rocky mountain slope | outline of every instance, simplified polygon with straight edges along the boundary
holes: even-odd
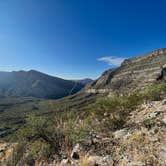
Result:
[[[90,85],[87,89],[108,89],[105,91],[111,93],[117,91],[118,93],[123,92],[125,91],[130,92],[137,89],[141,89],[154,83],[158,80],[165,79],[166,63],[166,48],[162,48],[164,49],[159,49],[145,54],[140,56],[128,59],[123,62],[120,67],[113,69],[111,69],[103,73],[104,74],[100,77]]]
[[[82,88],[84,87],[84,85],[80,83],[76,83],[73,81],[63,80],[63,79],[47,75],[43,73],[33,70],[31,70],[27,72],[26,71],[10,72],[0,72],[0,96],[1,98],[16,97],[28,97],[49,98],[58,98],[66,96],[70,94],[72,94],[78,91]]]
[[[21,101],[2,100],[0,104],[0,114],[1,124],[5,124],[1,130],[8,130],[12,134],[7,134],[2,137],[0,147],[0,157],[2,164],[11,163],[16,163],[21,166],[25,164],[40,166],[108,166],[166,166],[166,142],[165,138],[166,116],[166,83],[165,78],[166,74],[166,49],[160,49],[138,57],[128,59],[124,61],[120,67],[106,71],[100,78],[88,85],[76,94],[57,100],[45,100],[33,101],[33,99],[18,99]],[[25,115],[33,111],[37,114],[26,117]],[[13,122],[9,125],[6,121]],[[20,143],[16,142],[20,139]],[[9,140],[9,143],[4,142]]]

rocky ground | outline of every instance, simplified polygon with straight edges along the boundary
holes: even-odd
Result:
[[[155,101],[143,104],[136,110],[130,114],[129,118],[124,128],[122,129],[106,135],[102,133],[90,133],[90,137],[85,140],[81,143],[76,145],[71,153],[69,157],[64,156],[58,164],[56,160],[49,163],[47,163],[44,161],[36,161],[36,166],[165,166],[166,164],[166,100],[161,101]],[[0,143],[0,157],[1,165],[4,166],[7,160],[12,157],[12,153],[13,149],[18,144],[14,144]]]
[[[74,148],[70,159],[63,159],[60,165],[64,166],[68,164],[69,165],[94,166],[96,165],[105,166],[166,166],[166,101],[165,100],[161,101],[155,101],[141,105],[136,111],[132,112],[126,125],[126,127],[113,133],[110,133],[110,137],[105,137],[101,134],[94,134],[93,140],[93,144],[89,145],[88,153],[84,153],[86,152],[81,150],[84,149],[85,151],[85,145],[78,145]],[[93,147],[96,146],[96,148]]]

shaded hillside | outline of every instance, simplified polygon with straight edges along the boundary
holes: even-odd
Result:
[[[85,85],[89,84],[93,82],[93,80],[88,78],[84,78],[86,79],[76,80],[72,80],[78,83],[80,83],[84,85]]]
[[[11,97],[28,97],[49,98],[58,98],[66,96],[70,94],[72,94],[80,90],[83,86],[82,84],[73,82],[74,81],[63,80],[63,79],[47,75],[37,71],[31,70],[27,72],[26,71],[10,72],[0,72],[0,96],[1,98],[6,97],[4,98]]]

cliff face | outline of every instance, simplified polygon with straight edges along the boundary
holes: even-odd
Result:
[[[160,80],[161,80],[165,79],[166,71],[166,47],[165,49],[161,49],[153,51],[149,53],[133,58],[128,59],[123,62],[120,67],[113,69],[107,70],[109,71],[104,72],[102,76],[91,84],[87,89],[94,89],[107,88],[111,91],[117,91],[115,90],[122,91],[129,91],[138,89],[143,88],[156,82]]]

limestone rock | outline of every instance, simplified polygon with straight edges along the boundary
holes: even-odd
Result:
[[[113,161],[111,156],[108,155],[103,157],[101,156],[90,156],[88,159],[89,166],[97,166],[95,165],[104,166],[112,166],[113,165]]]
[[[79,160],[80,158],[79,153],[81,150],[81,148],[79,144],[75,144],[77,145],[73,148],[71,155],[71,158],[75,160]]]

